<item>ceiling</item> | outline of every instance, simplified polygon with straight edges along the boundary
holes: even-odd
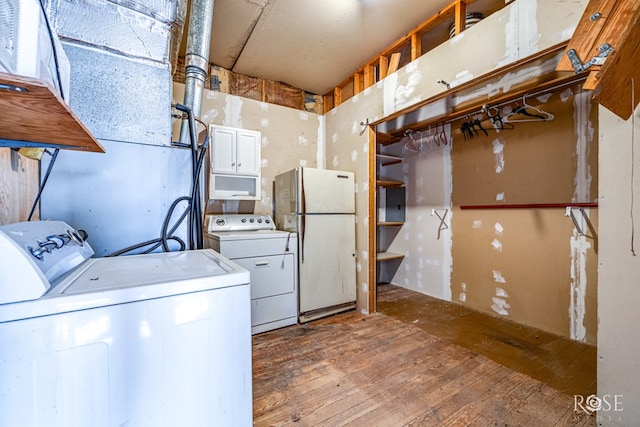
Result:
[[[428,18],[432,16],[449,4],[450,0],[214,0],[211,46],[209,62],[240,74],[282,82],[315,94],[326,94],[356,70]],[[188,29],[185,28],[181,50],[184,56]]]

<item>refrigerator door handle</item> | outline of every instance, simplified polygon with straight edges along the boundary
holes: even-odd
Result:
[[[300,262],[304,264],[305,243],[305,231],[306,219],[306,215],[302,214],[304,215],[300,215],[300,229],[301,233],[300,242]]]
[[[299,213],[301,217],[300,230],[301,234],[300,257],[300,262],[304,264],[304,249],[305,233],[306,217],[305,219],[306,211],[306,198],[304,180],[304,169],[301,168],[299,172],[300,174],[300,211]]]

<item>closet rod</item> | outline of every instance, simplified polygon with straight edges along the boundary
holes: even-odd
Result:
[[[531,88],[526,90],[522,89],[510,94],[506,94],[493,100],[495,103],[489,102],[485,103],[478,110],[478,107],[467,108],[452,112],[449,118],[441,123],[446,124],[458,121],[462,117],[467,116],[471,116],[485,112],[485,108],[497,108],[514,103],[524,97],[528,98],[554,92],[562,88],[575,85],[583,82],[587,79],[588,75],[577,76],[573,75],[568,77],[552,80],[538,86],[542,88],[530,93],[528,91],[536,88]]]
[[[485,209],[528,209],[551,208],[565,208],[569,207],[576,208],[592,208],[590,207],[598,208],[598,202],[589,202],[587,203],[551,203],[517,204],[503,204],[481,205],[461,205],[459,209],[467,210],[476,209],[474,210]]]

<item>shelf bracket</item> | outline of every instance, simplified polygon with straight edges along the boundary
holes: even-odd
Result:
[[[588,238],[595,239],[596,233],[592,225],[584,208],[578,207],[567,206],[565,212],[565,216],[570,217],[573,223],[576,230],[580,236],[583,236]],[[583,225],[580,224],[578,220],[574,214],[574,209],[579,209],[583,220]],[[588,227],[592,234],[590,235],[585,233],[585,223],[587,228]]]
[[[447,224],[446,225],[446,220],[449,209],[432,209],[432,211],[431,215],[433,216],[437,216],[440,221],[440,223],[438,227],[437,236],[437,240],[439,240],[441,235],[441,232],[449,228]],[[442,214],[438,211],[443,211],[443,213]]]
[[[605,61],[607,56],[613,51],[613,47],[607,43],[603,43],[599,48],[599,54],[595,56],[591,59],[583,64],[577,54],[576,49],[571,49],[567,52],[567,56],[568,56],[576,74],[579,74],[594,65],[603,65]]]

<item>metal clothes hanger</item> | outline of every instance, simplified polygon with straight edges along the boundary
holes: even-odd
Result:
[[[526,103],[527,94],[525,94],[522,99],[522,106],[516,106],[508,115],[504,117],[503,122],[506,123],[528,122],[541,121],[549,121],[554,119],[554,115],[539,108],[530,105]],[[516,116],[522,116],[520,117],[514,117]]]

